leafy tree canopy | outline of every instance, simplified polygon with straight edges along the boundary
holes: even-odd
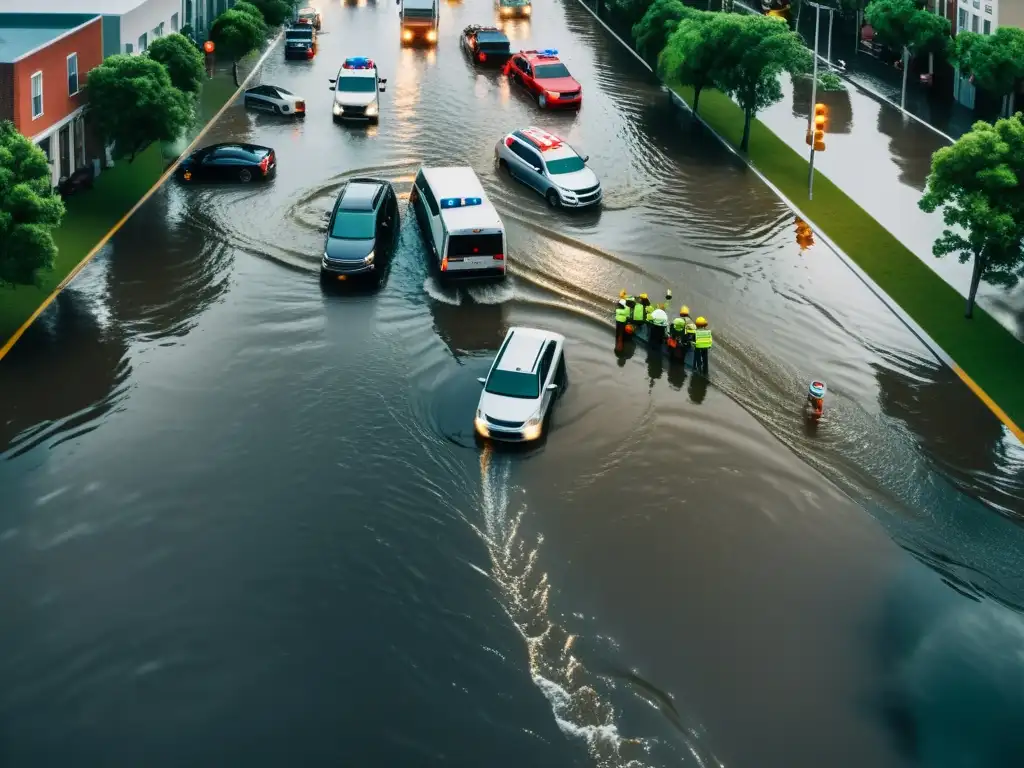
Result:
[[[259,20],[249,14],[229,8],[215,19],[211,29],[210,37],[216,45],[217,51],[223,53],[236,62],[252,51],[258,49],[265,39],[265,25]]]
[[[942,53],[949,44],[950,22],[945,18],[921,8],[912,0],[872,0],[865,10],[865,17],[880,41],[893,50],[903,50],[912,55],[927,52]]]
[[[651,0],[606,0],[610,9],[614,15],[626,23],[631,27],[642,19],[651,4]]]
[[[45,154],[34,144],[19,133],[10,121],[0,122],[0,285],[36,285],[40,272],[51,269],[57,250],[51,230],[59,225],[65,213],[64,203],[52,192],[51,173]]]
[[[1024,274],[1024,191],[1020,182],[1024,179],[1024,122],[1019,112],[1015,117],[999,120],[994,124],[978,122],[952,146],[942,148],[934,154],[926,190],[919,203],[921,210],[932,212],[941,207],[946,229],[933,245],[933,254],[938,257],[956,253],[961,263],[974,259],[974,267],[965,316],[970,317],[980,280],[1012,288]]]
[[[722,57],[728,48],[730,37],[742,22],[742,18],[731,14],[709,13],[704,12],[691,15],[681,20],[669,40],[659,60],[660,71],[668,80],[694,89],[694,112],[698,114],[700,94],[704,88],[717,86],[716,75],[720,67]]]
[[[974,77],[977,85],[993,94],[1004,95],[1013,92],[1018,82],[1024,79],[1024,31],[1013,27],[999,27],[994,34],[984,35],[967,31],[959,32],[954,41],[954,57],[961,71]]]
[[[161,63],[148,57],[119,54],[109,57],[89,73],[88,82],[91,114],[100,133],[108,142],[114,142],[120,151],[129,153],[131,162],[136,154],[154,141],[171,141],[177,139],[193,118],[191,99],[172,85],[168,71]]]
[[[265,36],[267,32],[267,26],[262,11],[257,6],[250,2],[244,0],[240,0],[232,6],[232,10],[246,14],[257,20]]]
[[[779,77],[782,73],[801,74],[808,71],[812,64],[812,55],[798,35],[789,29],[788,25],[774,18],[753,15],[737,18],[737,22],[722,43],[722,51],[715,68],[714,78],[720,88],[734,97],[745,113],[744,130],[740,148],[745,151],[749,144],[750,125],[754,114],[783,98]]]
[[[167,69],[172,85],[181,91],[191,94],[198,94],[205,77],[204,59],[202,54],[188,38],[181,34],[174,33],[158,38],[151,43],[147,51],[148,56],[161,64]]]
[[[292,15],[292,4],[283,0],[249,0],[249,3],[257,8],[266,24],[273,27],[277,27]],[[238,4],[234,5],[237,9]]]
[[[650,64],[655,65],[670,36],[676,29],[683,18],[691,17],[700,12],[686,7],[678,0],[655,0],[647,10],[642,19],[633,26],[632,33],[636,49]]]

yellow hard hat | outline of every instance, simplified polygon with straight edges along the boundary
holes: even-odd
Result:
[[[640,296],[641,299],[647,299],[648,297],[649,296],[645,293],[640,294]]]
[[[679,309],[679,314],[682,316],[688,316],[690,312],[688,306],[684,305]]]
[[[624,289],[620,291],[619,298],[624,300],[627,296],[625,289]]]
[[[703,316],[696,318],[695,324],[698,326],[705,326],[707,325],[707,321]]]

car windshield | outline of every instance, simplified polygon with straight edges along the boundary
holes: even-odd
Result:
[[[373,239],[375,234],[375,218],[373,212],[337,211],[330,234],[330,238],[357,240]]]
[[[312,40],[312,30],[308,31],[300,30],[289,30],[286,34],[286,39],[289,41],[308,42]]]
[[[515,371],[493,370],[488,378],[485,389],[487,393],[514,398],[533,399],[539,397],[539,378],[534,374]]]
[[[280,95],[295,95],[287,89],[278,86],[273,87]]]
[[[569,157],[545,161],[549,173],[555,175],[572,173],[585,169],[585,162],[578,156]]]
[[[553,64],[535,66],[534,75],[536,79],[550,79],[571,77],[570,73],[563,63]]]
[[[376,81],[374,77],[351,77],[349,78],[343,78],[338,81],[338,91],[366,93],[376,91]]]

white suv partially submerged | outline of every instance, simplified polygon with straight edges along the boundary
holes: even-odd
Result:
[[[335,122],[349,119],[364,120],[374,123],[379,122],[379,93],[385,91],[386,79],[380,78],[374,61],[364,57],[346,58],[335,79],[330,79],[331,85],[330,89],[335,92],[332,115]]]
[[[480,398],[474,423],[477,434],[484,438],[513,442],[533,441],[541,436],[547,416],[555,400],[567,383],[564,355],[564,336],[544,330],[514,327],[509,330],[487,376],[479,379],[484,388]]]

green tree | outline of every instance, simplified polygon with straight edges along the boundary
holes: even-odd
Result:
[[[235,63],[252,51],[258,49],[265,39],[263,22],[246,13],[229,8],[215,19],[211,28],[210,37],[215,44],[217,52],[225,54]]]
[[[603,0],[608,8],[615,17],[625,23],[629,29],[641,20],[652,3],[652,0]]]
[[[1024,31],[1013,27],[999,27],[994,34],[986,35],[965,31],[958,33],[954,40],[953,57],[962,73],[973,77],[976,84],[985,90],[1003,98],[1003,114],[1012,114],[1014,109],[1014,97],[1019,85],[1024,78]]]
[[[250,4],[256,7],[260,12],[262,17],[268,26],[275,27],[280,26],[284,21],[292,16],[292,12],[293,4],[282,0],[249,0]]]
[[[686,7],[678,0],[656,0],[647,10],[642,19],[633,26],[632,34],[636,51],[652,66],[657,64],[659,57],[671,35],[676,29],[683,18],[692,16],[698,12]]]
[[[956,253],[961,264],[973,259],[972,277],[966,304],[965,317],[972,318],[976,294],[981,281],[1008,287],[1014,287],[1024,274],[1024,124],[1021,113],[994,123],[978,122],[952,146],[942,148],[934,154],[925,192],[918,204],[923,211],[932,212],[941,207],[944,221],[947,227],[933,245],[933,254],[938,257]]]
[[[872,0],[865,10],[865,18],[874,30],[877,38],[888,47],[902,52],[903,74],[901,93],[901,109],[905,104],[907,79],[911,60],[920,53],[946,53],[950,46],[950,23],[948,19],[918,7],[914,0]]]
[[[180,34],[175,33],[158,38],[151,43],[146,54],[152,59],[160,63],[167,69],[172,85],[180,91],[190,94],[198,94],[205,77],[205,68],[203,55],[188,38]]]
[[[262,12],[257,6],[250,2],[240,0],[232,6],[232,10],[237,12],[247,14],[257,21],[265,37],[268,31],[266,22]]]
[[[174,141],[193,120],[192,99],[173,86],[167,69],[159,62],[148,57],[117,54],[107,58],[89,73],[88,81],[90,110],[97,128],[106,141],[115,143],[119,153],[127,153],[131,163],[139,152],[155,141]]]
[[[671,82],[694,88],[694,114],[699,114],[699,100],[703,89],[717,87],[716,75],[719,69],[722,55],[727,50],[731,33],[742,23],[742,17],[726,14],[702,12],[682,19],[670,38],[659,59],[659,72]]]
[[[802,74],[811,69],[813,55],[806,47],[801,38],[782,21],[770,17],[753,15],[737,17],[725,38],[718,38],[719,54],[713,75],[718,87],[732,96],[744,111],[744,126],[740,147],[742,151],[748,151],[751,122],[756,113],[782,99],[780,76],[783,72]]]
[[[60,224],[65,212],[64,204],[52,190],[50,169],[45,154],[33,143],[19,133],[10,121],[0,122],[0,285],[36,285],[40,272],[50,270],[57,252],[51,231]]]

